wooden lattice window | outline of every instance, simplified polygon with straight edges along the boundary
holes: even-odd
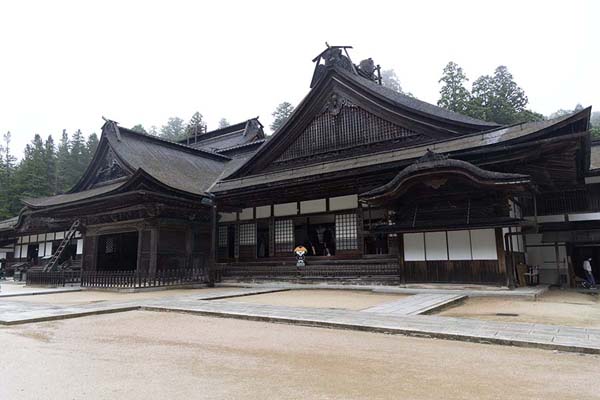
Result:
[[[350,214],[340,214],[336,215],[335,220],[336,246],[337,250],[352,250],[357,249],[357,222],[356,213]]]
[[[114,238],[110,237],[106,239],[105,250],[105,254],[107,254],[114,253],[115,249],[115,247]]]
[[[420,135],[416,132],[392,123],[362,109],[347,101],[338,113],[334,114],[327,111],[315,118],[298,138],[276,161],[280,162],[300,158],[310,157],[324,153],[393,140],[402,140]]]
[[[294,245],[294,227],[292,219],[286,219],[284,220],[278,220],[274,221],[274,230],[275,248],[275,252],[280,253],[292,253]]]
[[[227,248],[228,240],[228,227],[225,225],[223,225],[218,227],[218,247],[221,248]]]
[[[248,246],[256,244],[256,225],[252,223],[248,224],[240,224],[239,229],[239,242],[241,246]]]

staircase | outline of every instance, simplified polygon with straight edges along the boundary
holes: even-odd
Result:
[[[44,266],[43,271],[51,271],[57,264],[60,257],[69,243],[73,237],[77,229],[80,225],[80,220],[78,219],[73,222],[73,223],[69,229],[66,233],[61,243],[53,255],[48,263]]]

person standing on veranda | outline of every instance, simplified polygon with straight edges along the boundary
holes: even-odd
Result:
[[[586,279],[591,286],[591,287],[595,287],[596,283],[592,272],[591,262],[592,258],[589,258],[583,261],[583,269],[586,276]]]

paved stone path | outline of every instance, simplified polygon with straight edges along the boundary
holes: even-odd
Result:
[[[600,329],[592,329],[528,323],[508,323],[459,318],[420,315],[412,316],[402,316],[380,313],[346,310],[275,306],[227,301],[203,301],[175,300],[161,304],[145,305],[140,309],[159,311],[175,311],[202,315],[246,319],[270,322],[290,323],[313,326],[370,331],[457,340],[541,348],[583,353],[600,354]]]
[[[121,312],[133,310],[138,310],[144,305],[168,304],[173,301],[186,301],[197,302],[203,300],[210,300],[277,292],[285,289],[269,289],[239,288],[217,293],[210,293],[202,294],[200,288],[199,293],[190,295],[167,297],[159,299],[123,301],[124,302],[107,301],[70,305],[57,305],[53,304],[3,300],[0,301],[0,325],[12,325],[46,321],[60,319],[73,318],[97,314]]]
[[[416,294],[396,301],[380,304],[361,311],[368,312],[385,313],[395,315],[418,315],[427,313],[458,302],[468,298],[464,295],[454,294]]]
[[[200,289],[198,294],[171,297],[152,300],[141,300],[126,302],[103,302],[72,306],[62,306],[43,304],[0,300],[0,324],[9,325],[79,317],[88,315],[136,310],[180,312],[210,316],[296,324],[341,329],[348,329],[477,342],[540,348],[585,353],[600,354],[600,329],[592,329],[528,323],[512,323],[423,315],[397,315],[386,313],[345,310],[276,306],[228,301],[207,301],[211,299],[232,297],[281,291],[281,288],[272,289],[234,288],[231,291],[202,295]]]
[[[316,289],[327,290],[331,289],[340,290],[362,290],[380,293],[411,294],[461,294],[470,297],[510,297],[535,299],[550,289],[547,285],[540,285],[533,287],[522,287],[511,290],[505,287],[497,287],[487,286],[450,284],[446,285],[412,285],[398,286],[376,285],[350,285],[327,283],[301,283],[279,282],[268,281],[263,283],[251,282],[230,282],[220,283],[218,287],[238,287],[240,286],[258,288],[277,288],[293,290]]]

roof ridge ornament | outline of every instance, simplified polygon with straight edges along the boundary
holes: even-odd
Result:
[[[326,42],[327,48],[314,58],[312,61],[316,63],[310,87],[313,88],[316,84],[325,74],[326,69],[336,67],[347,71],[351,73],[373,81],[381,85],[382,84],[381,73],[381,67],[373,62],[372,58],[368,58],[362,61],[357,65],[353,63],[348,51],[353,46],[331,46]]]
[[[426,153],[421,157],[415,161],[415,164],[426,163],[424,162],[443,161],[449,159],[448,155],[441,153],[437,153],[427,148]]]

